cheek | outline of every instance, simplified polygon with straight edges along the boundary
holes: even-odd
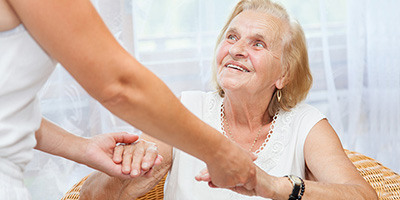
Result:
[[[229,45],[228,45],[224,42],[223,42],[218,46],[216,56],[216,62],[219,67],[222,63],[222,62],[227,55],[228,55],[229,51]]]

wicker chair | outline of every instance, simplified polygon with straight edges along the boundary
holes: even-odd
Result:
[[[359,153],[353,151],[345,150],[346,153],[350,159],[356,167],[365,180],[374,188],[377,193],[380,200],[387,200],[400,199],[400,176],[396,173],[390,169],[384,166],[376,160],[368,157]]]
[[[360,173],[363,177],[376,191],[378,195],[380,200],[391,200],[400,199],[400,175],[373,159],[359,153],[353,151],[345,150],[346,153],[350,159],[357,168]],[[140,200],[159,200],[163,199],[163,188],[165,181],[165,176],[154,188],[145,195],[137,199]],[[61,200],[75,200],[79,199],[79,193],[82,186],[88,176],[83,178],[80,182],[76,183],[64,196]]]

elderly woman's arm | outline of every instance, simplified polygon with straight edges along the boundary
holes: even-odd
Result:
[[[343,150],[341,143],[336,133],[326,119],[317,123],[311,130],[306,140],[304,148],[304,152],[306,164],[306,171],[305,190],[303,199],[341,199],[345,200],[350,199],[369,199],[374,200],[378,199],[376,192],[363,178],[349,159]],[[270,198],[286,200],[292,192],[293,186],[291,182],[285,177],[273,177],[258,168],[257,173],[257,186],[253,194]]]
[[[345,200],[352,199],[377,200],[378,198],[375,191],[363,178],[349,159],[343,150],[341,143],[336,133],[326,119],[317,123],[311,130],[305,142],[304,150],[306,165],[306,170],[305,191],[302,199],[341,199]],[[279,200],[287,200],[293,189],[293,185],[287,177],[277,177],[269,175],[264,171],[257,167],[257,184],[254,190],[248,190],[243,187],[235,187],[230,189],[236,192],[251,196],[259,196]],[[211,181],[206,171],[204,171],[195,178],[199,181]]]
[[[306,178],[310,180],[305,183],[307,188],[304,195],[305,199],[322,199],[328,197],[331,199],[378,199],[375,190],[364,180],[343,150],[341,143],[336,133],[327,120],[325,119],[317,123],[310,132],[306,140],[304,148],[305,159],[307,168],[306,173]]]
[[[129,200],[137,198],[143,195],[153,188],[165,175],[170,169],[172,161],[172,147],[153,138],[144,134],[142,134],[141,138],[146,141],[153,142],[157,145],[159,154],[163,157],[161,164],[153,167],[149,175],[144,175],[142,172],[139,177],[135,174],[135,178],[127,180],[112,177],[100,172],[96,172],[90,175],[88,179],[85,182],[81,190],[80,197],[81,200],[108,199],[112,199]],[[128,149],[125,153],[129,155],[123,155],[123,160],[131,161],[131,158],[135,159],[143,157],[142,161],[146,161],[146,156],[141,156],[135,154],[139,153],[145,155],[146,149],[134,149],[139,151],[128,152]],[[134,166],[138,162],[132,162]],[[155,156],[150,156],[154,160]],[[132,166],[132,170],[136,167]],[[132,157],[132,153],[135,155]],[[128,163],[124,163],[125,166]],[[152,155],[153,153],[148,154]]]

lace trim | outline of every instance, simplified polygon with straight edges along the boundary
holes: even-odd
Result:
[[[259,166],[260,168],[267,172],[277,165],[280,159],[285,148],[285,144],[291,131],[291,124],[293,120],[293,116],[296,114],[296,109],[292,109],[292,110],[288,112],[282,111],[279,112],[279,119],[278,116],[275,120],[274,129],[274,133],[269,140],[269,145],[263,144],[262,149],[258,152],[259,158],[255,161]]]
[[[256,152],[258,154],[258,158],[255,162],[260,168],[267,172],[277,165],[279,161],[284,150],[286,141],[291,131],[291,124],[293,120],[293,116],[295,116],[297,112],[297,106],[288,112],[284,111],[280,111],[273,117],[273,121],[270,128],[272,130],[273,134],[266,138],[263,144],[259,148]],[[203,112],[204,116],[203,120],[210,125],[218,130],[223,134],[223,129],[221,117],[221,107],[223,100],[218,94],[217,92],[211,92],[206,95],[206,102]]]
[[[255,162],[261,169],[267,172],[276,166],[281,158],[284,150],[286,141],[291,131],[291,124],[293,121],[293,116],[295,116],[297,112],[297,106],[288,112],[284,111],[279,112],[273,117],[273,121],[270,128],[270,132],[272,130],[273,134],[266,138],[264,142],[256,152],[258,154],[258,158]],[[221,113],[221,107],[223,100],[218,94],[217,92],[211,92],[207,93],[203,113],[203,120],[210,125],[218,130],[223,134],[223,128],[221,117],[223,117]],[[229,191],[228,190],[226,195],[227,199],[251,199],[245,196]],[[252,197],[252,199],[259,199],[256,197]]]
[[[274,131],[275,127],[276,121],[278,117],[279,112],[277,112],[274,116],[271,124],[270,127],[269,133],[268,133],[266,138],[262,144],[259,148],[259,149],[256,150],[255,153],[258,154],[263,150],[264,150],[272,135]]]

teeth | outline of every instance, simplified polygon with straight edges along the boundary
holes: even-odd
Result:
[[[229,63],[226,67],[235,69],[239,70],[243,72],[249,72],[249,71],[238,66],[230,64]]]

